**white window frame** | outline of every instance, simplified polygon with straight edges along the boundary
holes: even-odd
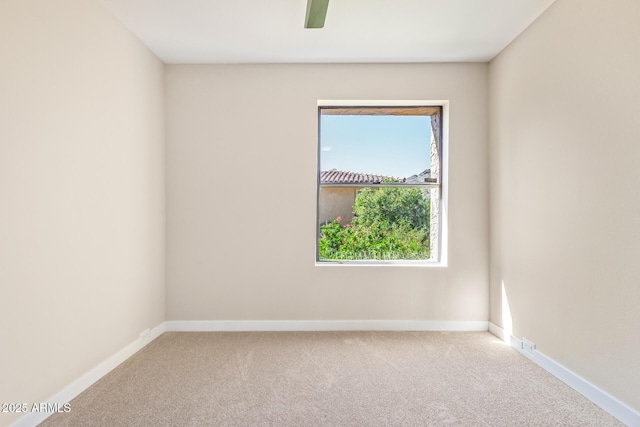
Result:
[[[316,214],[315,265],[322,267],[347,266],[383,266],[406,267],[447,267],[448,263],[448,198],[449,142],[449,100],[317,100],[317,107],[317,158],[317,179]],[[320,261],[318,241],[319,237],[318,230],[318,220],[320,216],[320,152],[321,137],[320,132],[320,107],[401,107],[403,106],[412,107],[426,106],[441,107],[441,119],[440,188],[440,208],[438,222],[438,239],[439,247],[437,259],[421,260],[396,260],[392,261],[376,260],[350,260]]]

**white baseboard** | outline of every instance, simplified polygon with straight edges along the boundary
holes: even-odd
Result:
[[[490,333],[504,341],[506,341],[505,338],[505,334],[503,328],[497,325],[492,322],[488,322],[488,330]]]
[[[529,351],[522,348],[522,340],[511,335],[510,340],[511,346],[550,373],[575,390],[622,422],[631,427],[640,427],[640,413],[568,369],[536,349]]]
[[[146,337],[142,336],[113,355],[88,372],[58,393],[46,401],[47,404],[63,406],[119,365],[159,336],[165,331],[165,324],[164,322],[152,329]],[[50,412],[31,412],[14,422],[10,427],[34,427],[53,414]]]
[[[324,321],[320,320],[292,321],[283,321],[279,320],[267,321],[228,320],[230,321],[166,321],[166,331],[200,331],[204,332],[217,331],[354,331],[358,330],[367,331],[487,331],[489,326],[487,321],[441,321],[363,320]]]

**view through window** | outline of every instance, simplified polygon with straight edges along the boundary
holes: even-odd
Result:
[[[437,260],[440,228],[439,215],[441,180],[441,106],[379,107],[355,107],[319,107],[318,206],[317,260],[323,262],[395,261]]]

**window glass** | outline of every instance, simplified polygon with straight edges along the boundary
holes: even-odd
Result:
[[[432,260],[437,258],[440,169],[439,123],[440,107],[320,107],[318,177],[318,221],[317,260],[323,262]]]

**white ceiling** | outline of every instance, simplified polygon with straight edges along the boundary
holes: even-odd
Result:
[[[324,29],[303,29],[307,0],[101,0],[104,5],[152,51],[166,63],[359,62],[410,62],[489,61],[513,40],[555,0],[330,0]]]

